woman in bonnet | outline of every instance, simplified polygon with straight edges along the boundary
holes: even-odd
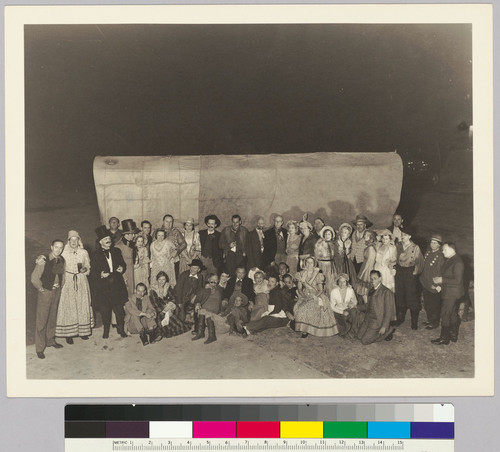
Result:
[[[61,292],[61,296],[58,308],[56,327],[56,337],[65,337],[68,344],[74,344],[73,337],[80,337],[86,341],[92,333],[92,329],[94,326],[94,319],[91,304],[90,290],[87,276],[90,274],[90,261],[88,253],[83,247],[82,241],[77,231],[70,230],[68,234],[68,241],[62,254],[65,260],[65,282]]]

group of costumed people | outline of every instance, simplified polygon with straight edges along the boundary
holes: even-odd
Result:
[[[89,256],[77,231],[70,231],[66,244],[59,240],[53,240],[50,253],[38,257],[31,279],[38,293],[35,343],[38,356],[43,359],[45,347],[62,347],[54,338],[61,337],[73,345],[75,336],[87,340],[95,325],[95,311],[99,310],[103,324],[103,338],[108,338],[112,324],[122,338],[138,333],[144,346],[192,330],[194,341],[203,338],[208,330],[207,344],[217,341],[216,332],[246,336],[267,329],[288,326],[305,338],[309,335],[324,337],[336,335],[360,339],[363,344],[391,339],[395,327],[405,322],[406,311],[410,310],[412,329],[417,329],[421,306],[417,285],[421,285],[429,329],[437,328],[441,321],[444,331],[435,343],[445,343],[458,337],[458,293],[450,294],[450,282],[444,282],[443,269],[447,260],[441,235],[431,236],[429,250],[423,255],[413,241],[410,228],[403,228],[401,215],[394,215],[391,228],[375,231],[366,216],[358,215],[354,221],[342,223],[336,230],[317,217],[311,224],[305,215],[299,221],[291,220],[285,225],[282,215],[275,216],[273,226],[265,231],[265,219],[259,218],[252,232],[245,228],[239,215],[233,215],[230,225],[218,231],[222,221],[214,214],[205,217],[205,228],[200,230],[192,217],[186,220],[182,229],[174,227],[174,217],[165,215],[161,226],[152,233],[152,224],[147,219],[141,222],[140,229],[132,219],[120,221],[115,217],[110,218],[108,227],[98,226],[95,251]],[[456,265],[452,268],[455,279],[463,279],[463,264],[455,252]],[[449,299],[445,304],[442,292],[445,287]],[[440,318],[445,305],[445,318]]]

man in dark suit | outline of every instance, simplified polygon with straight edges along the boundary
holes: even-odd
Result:
[[[265,221],[263,217],[259,217],[255,229],[250,232],[248,236],[248,244],[247,265],[247,269],[249,270],[256,267],[262,270],[264,269],[263,264],[264,238],[264,231]]]
[[[388,341],[392,339],[394,329],[390,329],[390,323],[395,317],[395,301],[393,292],[382,284],[381,272],[373,269],[370,273],[370,278],[372,286],[368,295],[368,302],[365,308],[366,311],[364,320],[358,332],[358,338],[364,346],[384,339]]]
[[[463,278],[464,268],[464,264],[462,259],[456,252],[456,245],[452,242],[445,242],[442,247],[442,252],[445,258],[441,271],[442,276],[433,278],[433,282],[438,285],[442,300],[441,317],[441,336],[431,341],[434,345],[448,345],[450,341],[456,342],[458,339],[458,333],[460,322],[458,311],[459,300],[464,294]]]
[[[194,310],[194,305],[192,302],[200,289],[204,288],[204,280],[203,276],[200,272],[204,267],[202,261],[199,259],[193,259],[191,263],[187,265],[191,268],[183,272],[179,276],[175,289],[176,302],[179,308],[179,312],[178,316],[181,321],[185,321],[187,316],[189,321],[193,320],[190,318]]]
[[[93,292],[98,298],[98,304],[104,327],[103,338],[108,338],[110,329],[112,310],[115,314],[117,323],[117,332],[123,337],[127,337],[124,328],[124,319],[125,317],[124,306],[128,299],[128,292],[123,278],[123,274],[126,270],[126,265],[119,249],[112,247],[112,240],[110,232],[105,226],[100,226],[95,231],[98,237],[99,242],[99,246],[92,255],[91,260],[91,272],[90,274],[91,282],[94,288]]]
[[[281,215],[277,215],[274,220],[274,227],[268,230],[264,234],[264,246],[263,261],[264,269],[268,269],[272,265],[277,272],[279,263],[286,261],[286,247],[288,236],[288,231],[282,227],[283,225],[283,218]]]
[[[206,269],[202,272],[206,275],[213,273],[219,275],[222,269],[223,264],[222,251],[219,246],[221,233],[215,229],[219,227],[221,223],[219,219],[216,215],[209,215],[205,217],[204,221],[207,228],[199,231],[201,246],[201,260]]]
[[[250,278],[246,276],[246,271],[244,267],[240,267],[236,269],[235,275],[231,276],[229,280],[223,293],[223,298],[222,303],[225,308],[223,313],[227,314],[231,307],[228,307],[228,301],[234,293],[238,292],[242,293],[247,297],[249,301],[253,303],[255,300],[255,293],[253,289],[253,282]]]

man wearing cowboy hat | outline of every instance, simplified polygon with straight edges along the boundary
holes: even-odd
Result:
[[[104,226],[100,226],[95,230],[99,243],[99,248],[94,251],[91,258],[91,271],[90,276],[93,288],[93,292],[98,299],[98,304],[103,323],[103,338],[108,338],[110,329],[111,319],[111,312],[115,313],[117,324],[117,332],[123,337],[128,337],[124,331],[124,305],[128,299],[128,292],[123,278],[123,274],[127,268],[122,256],[120,249],[112,246],[112,240],[109,230]]]
[[[199,231],[201,246],[201,261],[206,268],[205,272],[208,274],[213,273],[219,275],[221,271],[223,263],[222,255],[222,251],[219,246],[221,233],[216,230],[220,225],[221,223],[218,217],[213,214],[211,214],[205,217],[204,222],[207,228]]]
[[[187,264],[190,268],[179,275],[175,288],[176,303],[180,310],[178,316],[181,321],[185,321],[187,316],[191,315],[195,305],[190,304],[200,289],[204,288],[204,279],[202,274],[200,273],[205,267],[200,259],[193,259],[191,263]]]
[[[429,247],[423,257],[423,270],[420,276],[420,282],[422,286],[422,290],[424,305],[428,321],[424,323],[427,329],[434,329],[438,327],[440,322],[441,302],[441,296],[438,290],[438,285],[433,282],[433,278],[441,276],[442,268],[444,262],[444,258],[441,251],[441,247],[443,240],[441,235],[437,234],[432,234]]]
[[[135,249],[135,237],[140,231],[140,230],[132,219],[126,219],[121,222],[122,228],[122,236],[119,242],[115,244],[116,248],[120,249],[121,253],[126,265],[126,270],[123,275],[124,280],[126,284],[129,298],[135,294],[134,273]]]
[[[350,256],[353,261],[356,272],[358,274],[364,261],[364,252],[366,245],[364,237],[366,229],[372,226],[373,223],[367,219],[367,217],[363,215],[357,215],[355,219],[352,223],[357,227],[351,238],[352,242],[352,252]]]
[[[402,241],[396,245],[397,255],[395,281],[395,291],[397,321],[393,322],[396,327],[404,322],[407,310],[410,309],[411,319],[411,327],[414,331],[418,329],[418,318],[421,307],[420,300],[417,294],[417,289],[418,275],[422,272],[423,262],[423,258],[419,246],[414,243],[411,239],[414,234],[410,228],[406,228],[402,233]]]

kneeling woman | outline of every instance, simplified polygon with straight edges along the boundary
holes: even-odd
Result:
[[[190,325],[183,322],[177,317],[175,313],[177,306],[175,303],[175,295],[173,289],[169,283],[169,278],[165,271],[160,271],[156,276],[156,284],[152,284],[150,290],[150,299],[156,311],[158,326],[160,327],[165,338],[171,337],[182,334],[190,329]]]
[[[217,340],[216,333],[216,329],[221,333],[227,333],[229,329],[225,319],[218,314],[221,313],[223,288],[218,285],[219,280],[217,274],[209,274],[205,288],[199,290],[193,301],[195,313],[195,329],[196,335],[191,340],[197,340],[205,337],[205,328],[208,328],[208,339],[203,343],[208,344]]]
[[[357,310],[357,298],[353,289],[349,282],[349,278],[347,274],[343,273],[337,277],[337,286],[332,289],[330,296],[331,307],[334,313],[340,337],[356,338],[360,326],[364,318],[363,313]]]
[[[305,269],[297,274],[297,288],[298,298],[294,308],[295,326],[295,331],[302,332],[302,338],[306,338],[309,334],[322,337],[332,336],[338,333],[335,320],[334,314],[331,308],[328,294],[325,293],[325,277],[316,266],[316,260],[312,257],[308,257],[305,261]]]

